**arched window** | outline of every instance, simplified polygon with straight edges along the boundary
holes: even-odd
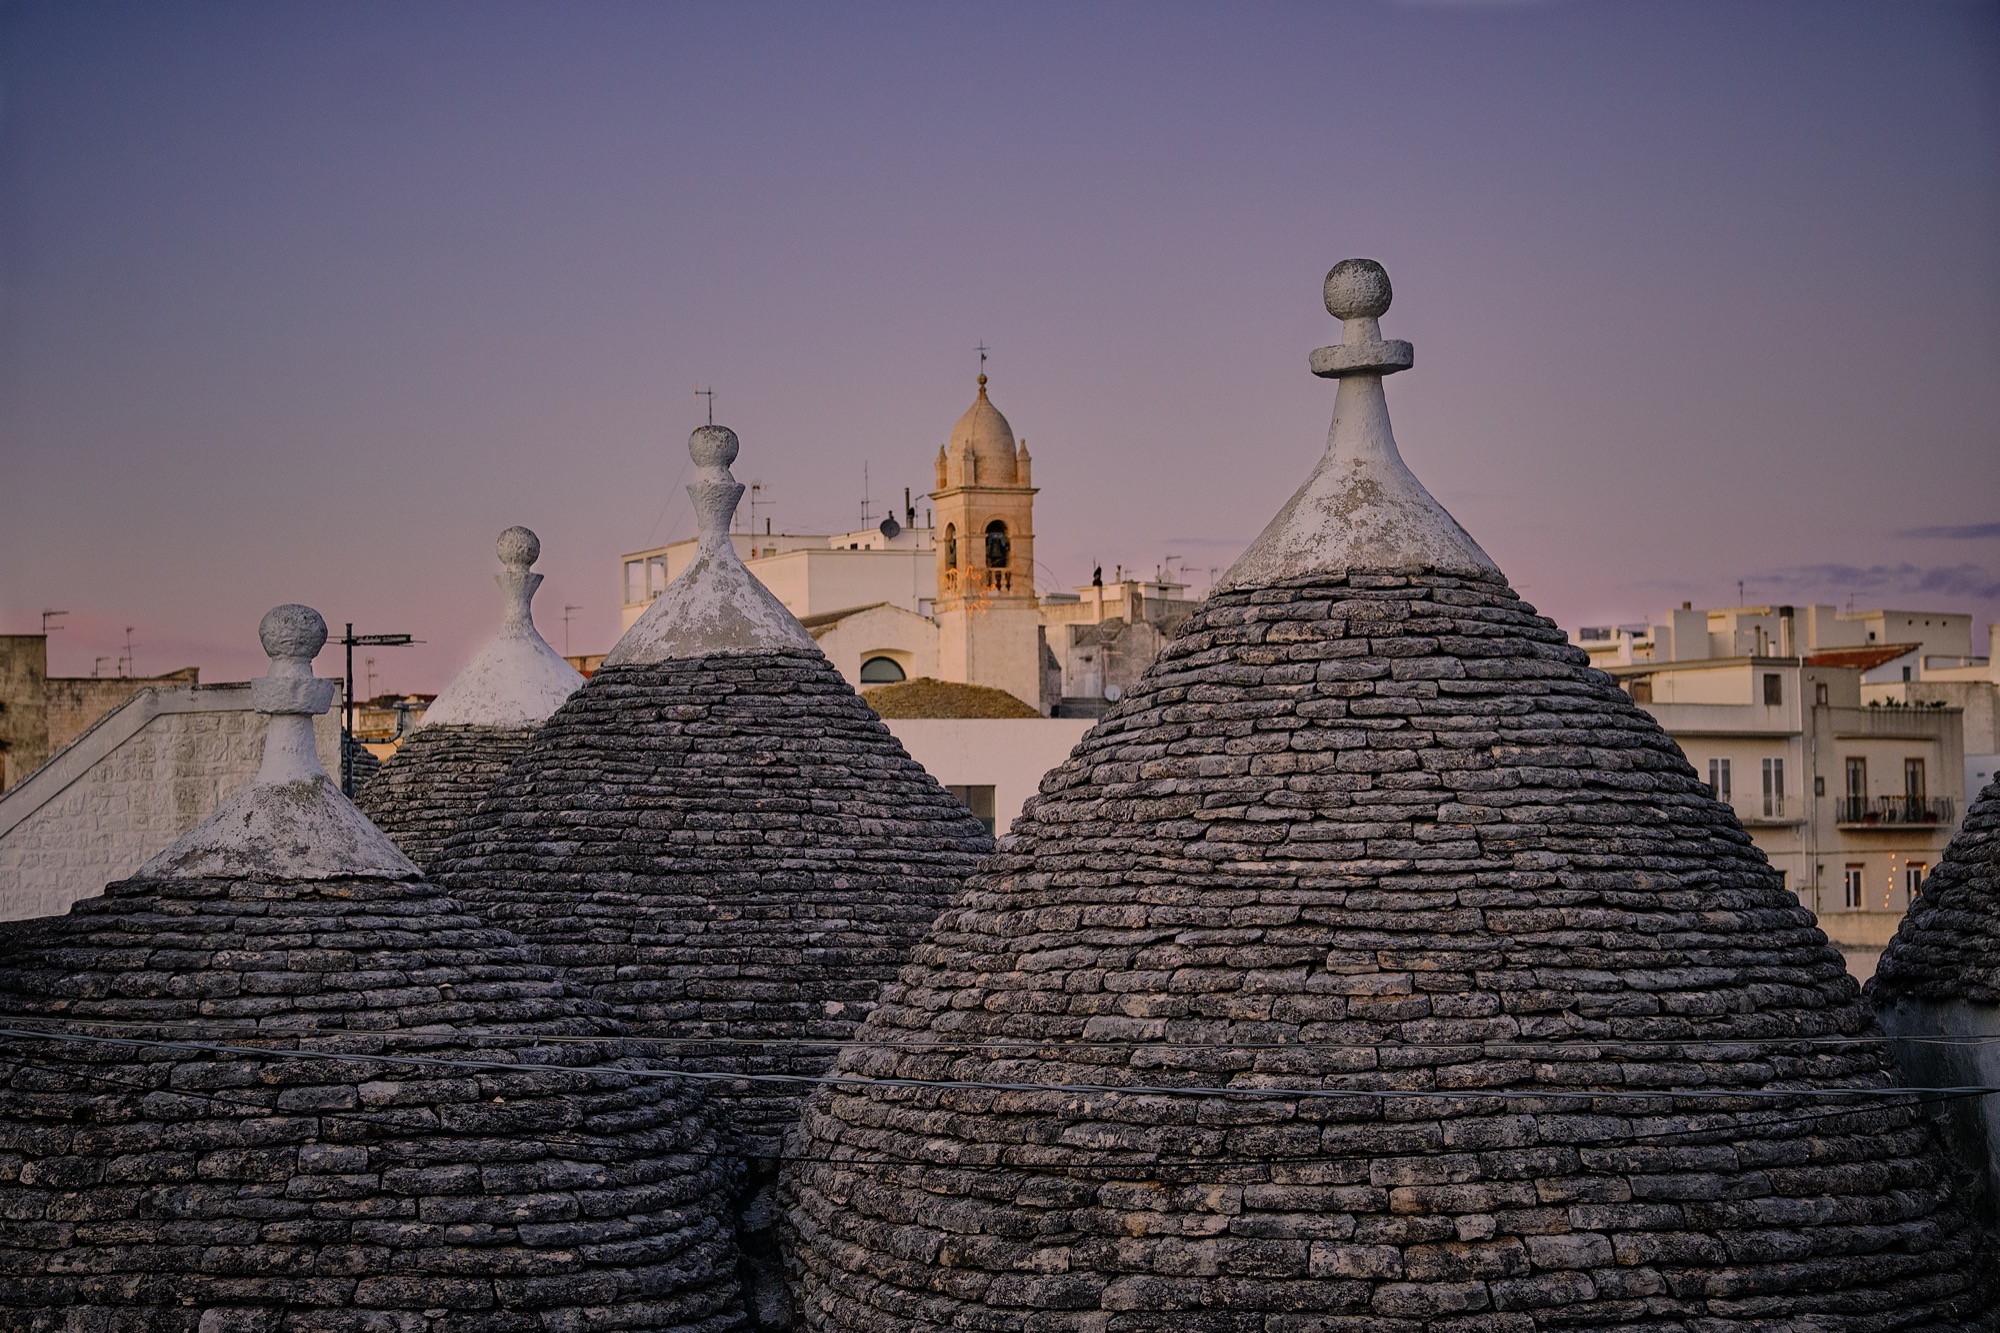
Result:
[[[987,568],[1004,569],[1008,567],[1011,551],[1011,543],[1005,524],[997,519],[987,525],[985,535]]]
[[[955,524],[947,524],[945,536],[945,564],[948,569],[955,569],[958,565],[958,541]]]
[[[863,661],[860,671],[860,681],[863,686],[898,683],[907,679],[904,670],[894,659],[884,656],[874,656]]]

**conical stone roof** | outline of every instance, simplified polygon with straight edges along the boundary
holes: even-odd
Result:
[[[1992,1259],[1979,1254],[1926,1125],[1895,1082],[1840,957],[1660,728],[1515,593],[1395,456],[1380,378],[1413,358],[1376,331],[1390,292],[1379,265],[1349,260],[1327,282],[1346,339],[1313,360],[1340,384],[1327,459],[1132,691],[1078,744],[889,988],[803,1116],[780,1191],[797,1302],[811,1329],[1205,1330],[1239,1332],[1970,1329],[1986,1307]]]
[[[257,707],[273,714],[260,778],[138,874],[60,916],[13,926],[0,943],[0,1207],[0,1327],[41,1330],[128,1329],[214,1333],[623,1328],[722,1331],[743,1328],[729,1201],[736,1177],[713,1102],[687,1081],[650,1075],[600,1006],[572,998],[515,935],[485,926],[430,883],[338,793],[313,754],[311,715],[328,707],[332,686],[309,675],[326,627],[308,607],[279,607],[263,624],[274,671],[255,685]]]
[[[771,1156],[806,1087],[790,1077],[818,1075],[991,842],[980,823],[920,768],[819,651],[798,621],[742,566],[727,533],[742,487],[728,473],[739,443],[724,427],[703,427],[691,438],[700,544],[695,559],[631,628],[592,678],[549,719],[526,752],[434,862],[440,881],[489,921],[518,931],[576,987],[607,1004],[639,1033],[677,1043],[655,1048],[684,1068],[749,1076],[717,1086],[748,1153]]]
[[[447,836],[471,813],[483,795],[525,749],[536,728],[581,684],[584,678],[546,643],[534,625],[531,601],[544,576],[530,571],[540,553],[540,541],[532,530],[517,525],[502,532],[496,545],[504,570],[495,577],[506,602],[501,626],[433,702],[422,722],[374,777],[358,789],[355,804],[419,865],[427,866]]]
[[[1892,940],[1882,954],[1868,990],[1878,1005],[1905,1000],[1962,1001],[1985,1006],[2000,1006],[2000,780],[1988,785],[1968,808],[1962,824],[1906,912]]]

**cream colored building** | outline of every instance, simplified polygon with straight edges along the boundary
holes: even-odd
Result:
[[[1993,770],[1992,664],[1970,653],[1971,618],[1950,613],[1889,611],[1838,613],[1831,606],[1700,609],[1685,605],[1644,626],[1583,628],[1571,636],[1678,741],[1696,770],[1734,808],[1753,839],[1842,950],[1856,975],[1865,979],[1930,867],[1937,862],[1964,812],[1968,777]]]
[[[906,494],[903,514],[870,529],[832,534],[806,534],[745,530],[731,538],[750,571],[805,625],[832,662],[857,688],[922,677],[1000,688],[1047,716],[1096,716],[1143,672],[1193,605],[1186,586],[1163,573],[1150,582],[1119,576],[1065,593],[1037,587],[1032,457],[992,399],[982,373],[973,400],[939,448],[925,525]],[[621,632],[630,626],[693,558],[697,543],[691,539],[622,556]]]
[[[971,405],[956,422],[933,460],[936,479],[924,525],[907,494],[902,514],[870,529],[832,534],[782,533],[749,525],[731,538],[750,571],[799,619],[834,666],[858,689],[922,678],[1001,689],[1044,715],[1038,718],[890,718],[887,724],[919,762],[1003,835],[1046,771],[1062,761],[1096,716],[1146,669],[1191,605],[1185,586],[1162,575],[1149,583],[1121,575],[1071,592],[1044,591],[1036,577],[1032,457],[992,399],[982,373]],[[695,556],[692,539],[622,556],[622,629],[628,629]],[[589,658],[572,658],[580,670],[595,667]]]

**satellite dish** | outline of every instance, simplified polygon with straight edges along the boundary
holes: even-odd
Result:
[[[1122,699],[1124,692],[1121,687],[1115,684],[1111,684],[1104,687],[1104,696],[1107,701],[1115,703]]]
[[[894,517],[890,516],[884,519],[879,525],[879,530],[885,538],[892,540],[898,536],[902,530],[901,526]]]

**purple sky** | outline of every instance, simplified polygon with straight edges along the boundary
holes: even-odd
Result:
[[[599,652],[616,637],[618,553],[691,531],[677,479],[708,382],[782,528],[822,531],[858,522],[864,461],[880,497],[929,486],[931,455],[971,396],[978,341],[992,345],[993,395],[1035,454],[1042,581],[1068,587],[1102,564],[1227,566],[1308,472],[1322,446],[1334,390],[1306,372],[1308,351],[1338,337],[1318,298],[1325,269],[1350,254],[1383,260],[1399,293],[1384,332],[1416,343],[1417,369],[1390,384],[1406,459],[1536,604],[1566,625],[1635,619],[1669,604],[1827,601],[1946,608],[2000,620],[2000,17],[1993,4],[986,5],[10,4],[0,21],[0,632],[34,631],[44,608],[68,609],[51,669],[83,675],[133,627],[140,672],[197,664],[211,680],[257,673],[256,619],[280,600],[428,643],[379,653],[375,689],[438,689],[497,619],[492,538],[511,522],[542,534],[544,633]]]

